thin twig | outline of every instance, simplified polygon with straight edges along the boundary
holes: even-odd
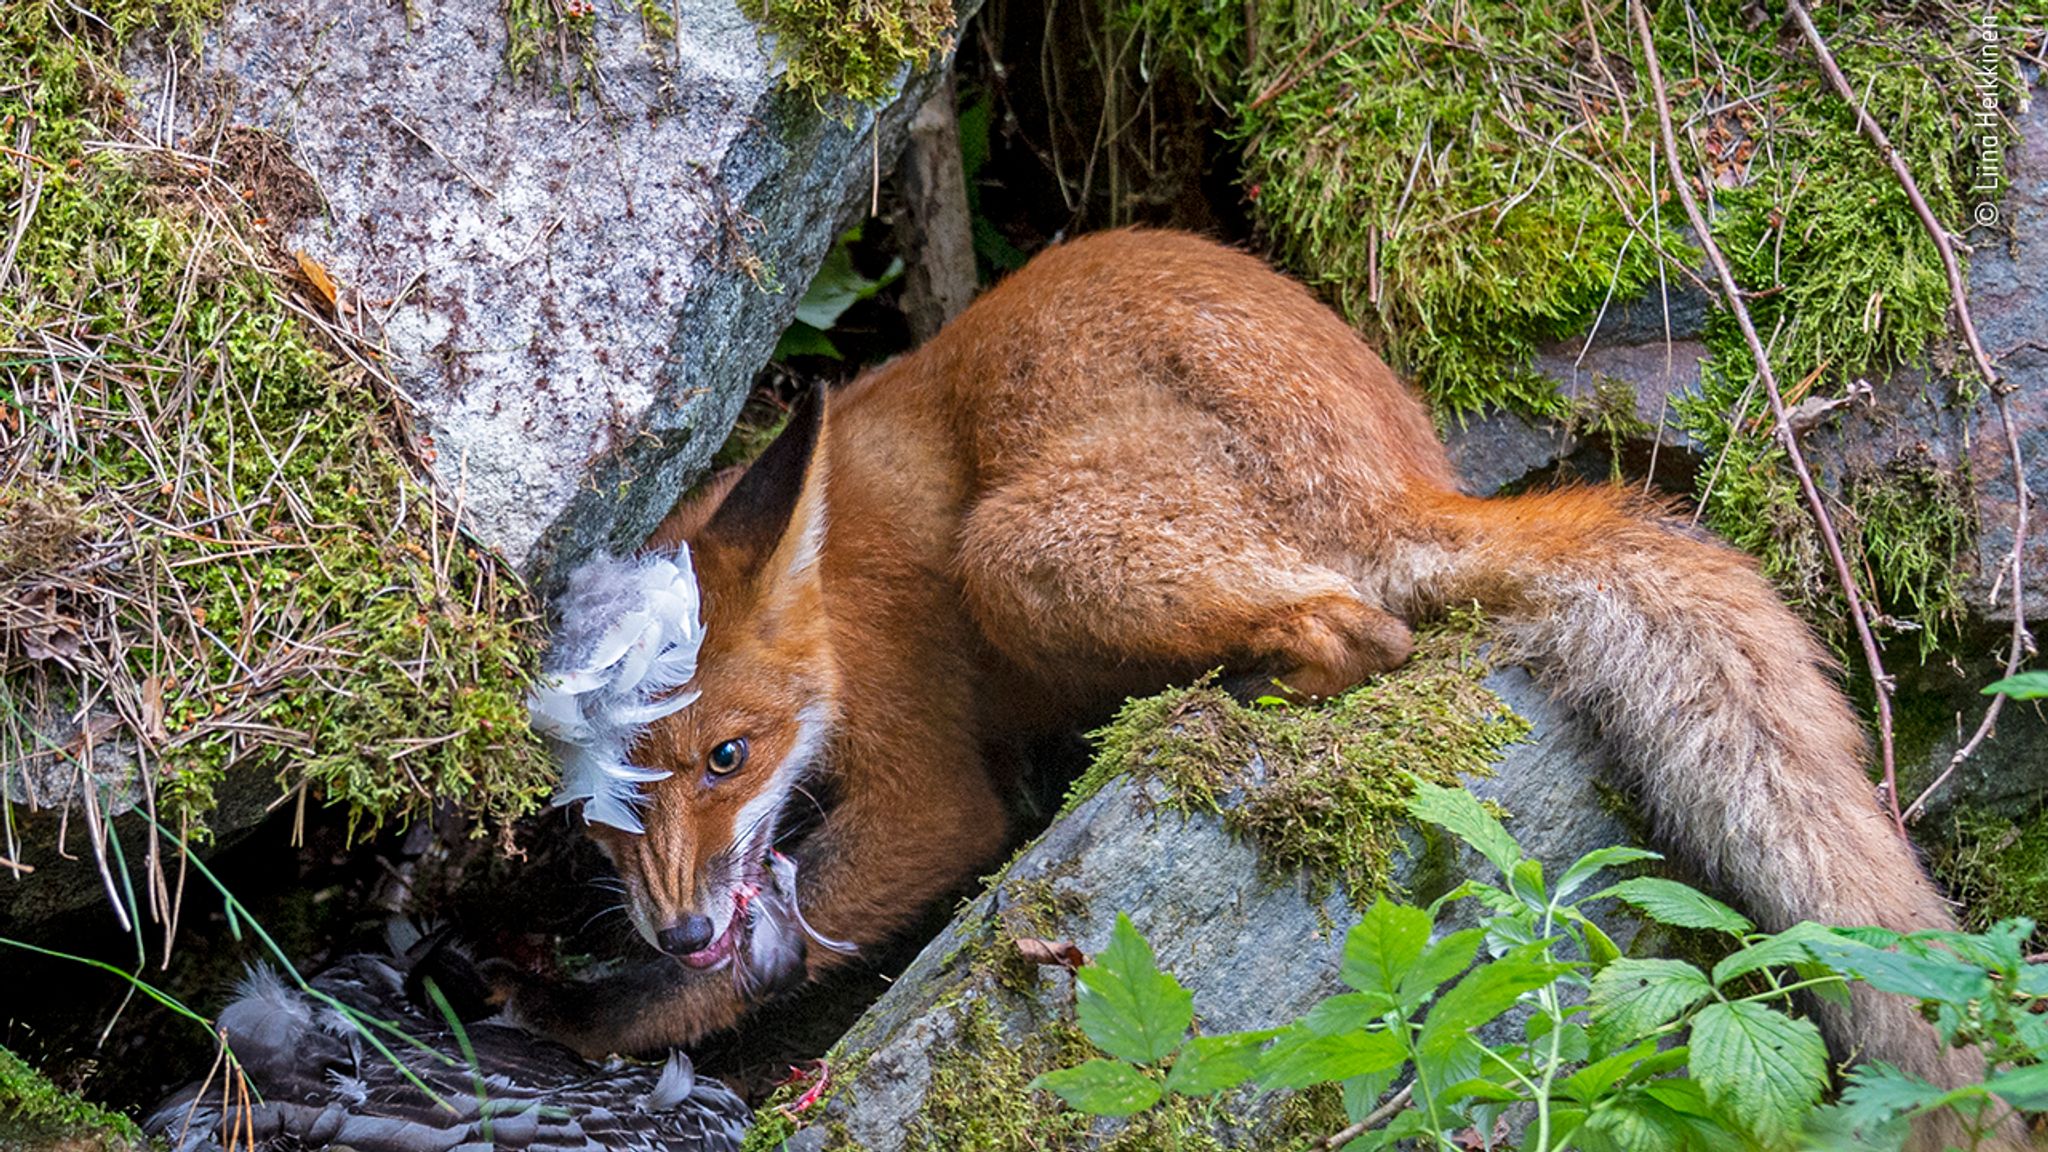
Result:
[[[1326,1138],[1320,1143],[1319,1148],[1327,1152],[1340,1148],[1380,1124],[1385,1122],[1409,1103],[1413,1094],[1414,1085],[1412,1081],[1388,1100],[1359,1121]]]
[[[1801,0],[1788,0],[1788,8],[1834,89],[1855,111],[1860,130],[1875,144],[1896,177],[1942,261],[1957,322],[1999,414],[2011,460],[2015,488],[2016,520],[2013,546],[2006,566],[2011,585],[2013,623],[2004,676],[2015,676],[2023,657],[2035,649],[2025,623],[2023,562],[2028,528],[2029,497],[2023,456],[2007,400],[2011,388],[2002,385],[1972,319],[1965,286],[1949,233],[1938,221],[1899,152],[1856,95]],[[1974,734],[1954,753],[1945,769],[1903,812],[1904,819],[1915,819],[1929,799],[1989,736],[2007,698],[1995,694]]]
[[[1691,189],[1691,184],[1678,156],[1669,100],[1647,13],[1642,0],[1629,0],[1629,7],[1644,54],[1653,92],[1655,109],[1672,182],[1701,245],[1714,270],[1725,299],[1749,347],[1773,411],[1777,437],[1784,446],[1836,572],[1872,677],[1877,701],[1885,803],[1900,836],[1906,831],[1898,801],[1891,701],[1892,682],[1886,672],[1854,577],[1843,552],[1839,537],[1800,448],[1766,349],[1757,333],[1732,272]]]
[[[393,124],[411,136],[448,165],[466,182],[493,202],[499,198],[494,190],[460,163],[446,153],[417,128],[387,108],[380,109]]]

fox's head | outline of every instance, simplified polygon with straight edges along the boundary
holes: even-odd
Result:
[[[825,528],[824,396],[815,392],[799,403],[779,438],[745,472],[719,477],[672,514],[638,557],[622,560],[602,555],[574,572],[556,606],[559,622],[541,683],[531,702],[535,725],[554,742],[565,769],[557,806],[580,802],[591,835],[610,857],[624,883],[629,918],[648,943],[694,969],[730,968],[742,985],[776,985],[802,972],[806,935],[828,947],[845,947],[811,932],[797,905],[797,860],[782,854],[778,840],[817,802],[805,779],[819,767],[833,728],[837,682],[818,564]]]

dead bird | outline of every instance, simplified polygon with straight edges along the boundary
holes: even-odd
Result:
[[[312,989],[351,1009],[345,1012],[263,965],[249,970],[217,1021],[237,1066],[174,1094],[144,1124],[175,1152],[213,1152],[224,1147],[276,1150],[346,1146],[361,1152],[480,1152],[484,1149],[580,1149],[589,1152],[735,1152],[752,1116],[742,1099],[715,1080],[696,1076],[688,1056],[675,1050],[663,1066],[589,1061],[561,1046],[489,1018],[462,1023],[468,997],[421,972],[432,965],[357,954],[311,980]],[[460,972],[460,962],[434,968]]]

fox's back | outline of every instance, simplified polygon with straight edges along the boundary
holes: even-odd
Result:
[[[1090,438],[1138,433],[1127,449],[1141,453],[1164,446],[1156,436],[1170,427],[1204,439],[1261,501],[1286,505],[1299,500],[1360,510],[1415,487],[1450,488],[1454,481],[1425,407],[1349,327],[1301,286],[1254,257],[1187,234],[1138,230],[1097,234],[1050,249],[984,295],[928,346],[877,374],[877,389],[903,388],[950,415],[964,481],[972,491],[1000,486],[1016,473]]]

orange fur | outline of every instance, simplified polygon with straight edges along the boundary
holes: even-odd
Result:
[[[1408,657],[1408,623],[1453,602],[1481,601],[1540,675],[1598,726],[1617,759],[1635,774],[1660,831],[1774,929],[1804,918],[1916,928],[1950,926],[1948,910],[1874,806],[1859,725],[1831,679],[1828,660],[1745,557],[1611,491],[1570,490],[1495,501],[1461,496],[1424,406],[1339,318],[1254,258],[1173,232],[1112,232],[1054,248],[992,290],[931,342],[834,394],[788,527],[736,534],[717,520],[728,481],[672,514],[652,543],[690,542],[708,607],[697,703],[657,725],[639,756],[675,775],[651,787],[645,837],[598,829],[651,924],[698,910],[709,899],[704,860],[730,848],[732,814],[764,781],[801,708],[826,700],[833,718],[824,768],[842,799],[806,849],[802,904],[825,934],[877,943],[989,863],[1005,839],[1002,815],[981,756],[989,741],[1070,726],[1123,698],[1225,665],[1315,695],[1335,693]],[[686,1042],[739,1018],[746,1005],[718,981],[643,978],[589,1025],[562,1024],[573,1012],[528,1007],[586,1050]],[[1837,1045],[1948,1079],[1967,1072],[1902,1001],[1860,994],[1853,1015],[1825,1019]],[[736,734],[754,740],[761,770],[714,783],[699,770],[709,749]],[[817,563],[789,571],[804,531],[823,531]],[[812,974],[838,958],[813,949]]]

